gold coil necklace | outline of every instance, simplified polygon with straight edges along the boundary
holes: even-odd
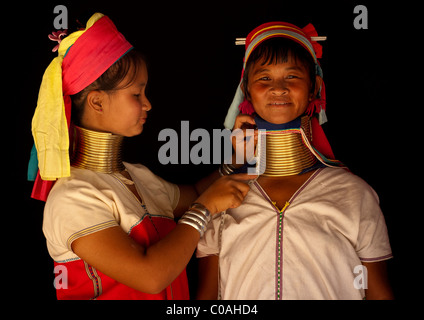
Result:
[[[264,132],[266,143],[266,152],[261,152],[260,162],[266,165],[263,175],[273,177],[289,176],[299,174],[306,169],[311,168],[317,161],[317,159],[304,142],[302,136],[302,129],[305,137],[311,142],[312,136],[310,122],[309,118],[305,116],[301,118],[301,124],[300,128],[281,130],[268,130]]]
[[[119,172],[125,169],[125,167],[122,161],[121,153],[123,140],[123,136],[110,133],[99,132],[90,130],[76,126],[74,126],[74,138],[73,153],[71,159],[71,164],[73,167],[86,169],[103,173],[112,173]]]

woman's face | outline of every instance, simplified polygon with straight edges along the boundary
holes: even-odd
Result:
[[[262,118],[270,123],[279,124],[290,122],[303,114],[313,97],[313,92],[311,92],[311,81],[308,70],[302,63],[298,63],[295,59],[289,58],[287,62],[262,65],[263,60],[257,61],[252,67],[249,72],[247,89],[249,93],[251,102],[257,114]]]
[[[107,93],[106,96],[102,101],[102,110],[103,108],[102,122],[101,126],[103,131],[121,135],[128,137],[139,135],[143,130],[143,126],[147,118],[147,112],[151,109],[151,105],[145,94],[145,90],[148,82],[148,74],[144,61],[135,79],[127,88],[117,90],[111,93]],[[127,77],[132,76],[130,71]],[[122,81],[127,81],[127,78]]]

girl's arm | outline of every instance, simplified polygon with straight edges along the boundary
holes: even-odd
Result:
[[[160,292],[170,284],[183,270],[193,253],[195,247],[199,239],[199,232],[188,225],[180,224],[163,239],[152,246],[147,248],[140,245],[127,235],[120,226],[110,228],[79,238],[72,243],[72,248],[76,255],[98,270],[119,282],[139,291],[151,294],[156,294]]]
[[[389,300],[394,299],[394,296],[391,287],[389,283],[387,269],[387,265],[386,261],[382,261],[378,262],[367,263],[363,262],[363,264],[367,269],[368,289],[365,290],[366,298],[368,300]]]
[[[198,286],[196,300],[216,300],[218,297],[218,269],[219,257],[214,255],[198,259],[198,267],[199,271],[198,280]]]
[[[192,227],[184,224],[179,224],[165,237],[150,247],[144,247],[136,242],[125,233],[121,227],[113,227],[79,238],[72,242],[72,249],[75,254],[92,266],[105,274],[121,283],[140,291],[153,294],[161,292],[165,288],[181,273],[191,258],[200,237],[198,231]],[[236,175],[232,177],[223,177],[210,186],[196,201],[206,206],[212,214],[218,213],[231,207],[236,207],[240,205],[248,191],[250,187],[243,181],[253,178],[247,175]]]

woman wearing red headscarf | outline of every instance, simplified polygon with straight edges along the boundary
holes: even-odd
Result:
[[[214,217],[204,237],[200,240],[197,251],[201,268],[199,298],[253,299],[385,299],[393,297],[387,278],[385,261],[392,256],[384,218],[379,207],[377,195],[367,183],[347,170],[342,163],[334,159],[334,155],[320,124],[325,122],[325,91],[322,71],[317,59],[321,56],[321,46],[310,38],[317,35],[312,24],[302,29],[286,22],[270,22],[257,27],[247,37],[242,79],[224,124],[229,129],[241,127],[244,122],[259,128],[256,169],[261,174],[254,183],[241,206]],[[220,172],[230,174],[235,169],[224,164]]]
[[[148,76],[145,62],[120,33],[109,18],[97,13],[87,23],[87,28],[73,33],[63,39],[61,34],[52,35],[59,41],[58,55],[48,67],[43,77],[32,125],[36,151],[32,153],[31,168],[39,168],[32,196],[46,202],[44,214],[43,231],[46,237],[48,250],[55,263],[57,298],[62,299],[188,299],[189,295],[185,268],[212,215],[222,210],[239,205],[250,187],[240,181],[250,177],[242,175],[235,179],[226,177],[215,182],[199,196],[193,187],[174,185],[155,175],[146,167],[122,162],[120,154],[123,137],[135,136],[141,133],[151,105],[145,94]],[[173,220],[180,217],[177,226]]]

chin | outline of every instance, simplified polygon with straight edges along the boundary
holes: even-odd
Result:
[[[143,127],[142,125],[141,127],[136,129],[135,131],[134,129],[134,132],[132,136],[136,136],[141,134],[142,133],[144,128]]]
[[[122,133],[121,135],[125,137],[133,137],[141,134],[143,130],[143,127],[134,129],[131,130],[129,129]]]
[[[288,116],[288,115],[286,116],[277,116],[261,117],[265,120],[270,123],[275,124],[284,124],[292,121],[299,117],[296,115]]]
[[[293,108],[275,108],[273,109],[271,108],[267,110],[263,110],[266,112],[261,112],[257,113],[261,118],[270,123],[277,124],[282,124],[287,123],[297,118],[298,117],[297,112],[293,112],[296,111],[291,109]]]

